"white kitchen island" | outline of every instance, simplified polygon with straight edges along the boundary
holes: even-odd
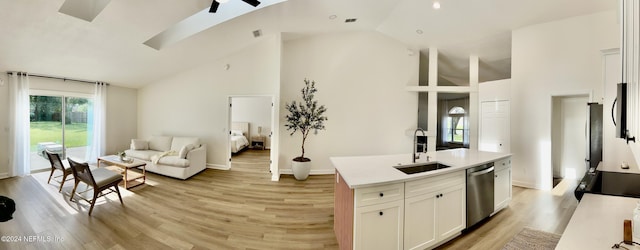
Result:
[[[463,149],[452,149],[421,154],[416,163],[436,162],[450,167],[416,174],[406,174],[393,167],[412,164],[412,154],[371,156],[331,157],[336,170],[334,229],[341,249],[425,249],[435,247],[458,236],[466,226],[466,169],[492,162],[495,167],[496,195],[505,198],[496,198],[496,211],[506,206],[511,197],[510,154]]]

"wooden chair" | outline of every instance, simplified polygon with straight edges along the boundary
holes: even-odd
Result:
[[[122,175],[113,172],[104,168],[99,168],[91,170],[87,163],[80,163],[67,158],[71,167],[75,180],[75,184],[70,199],[72,201],[79,183],[84,182],[93,189],[93,196],[90,201],[79,194],[80,197],[91,204],[89,212],[89,215],[91,215],[96,200],[100,197],[115,191],[118,195],[121,205],[123,202],[118,187],[119,182],[122,181]],[[104,190],[109,190],[109,192],[103,194]]]
[[[50,183],[51,179],[53,178],[62,177],[62,181],[61,179],[60,184],[59,192],[61,192],[61,190],[64,184],[67,177],[67,176],[72,175],[72,169],[70,168],[66,168],[63,163],[58,154],[50,152],[47,150],[45,150],[45,153],[50,162],[51,166],[51,172],[47,183]],[[53,177],[54,172],[57,170],[62,171],[62,175]]]

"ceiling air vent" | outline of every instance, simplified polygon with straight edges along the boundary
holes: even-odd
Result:
[[[345,19],[345,23],[351,23],[356,22],[357,19],[355,18],[347,18],[349,19]]]
[[[258,38],[258,37],[262,36],[262,32],[259,28],[258,30],[255,30],[251,33],[253,33],[254,38]]]

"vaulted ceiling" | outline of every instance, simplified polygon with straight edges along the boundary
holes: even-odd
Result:
[[[219,24],[157,50],[148,46],[144,42],[192,15],[209,8],[212,0],[111,0],[91,22],[60,13],[64,0],[0,0],[0,71],[16,70],[42,74],[108,82],[117,85],[136,88],[238,51],[273,34],[284,33],[286,37],[298,37],[330,32],[353,31],[377,31],[406,44],[408,48],[418,51],[437,46],[444,63],[439,72],[451,79],[462,77],[468,72],[468,54],[476,54],[487,71],[481,74],[481,81],[508,77],[510,73],[511,31],[524,26],[575,16],[616,9],[617,1],[609,0],[439,0],[442,7],[438,10],[432,8],[433,0],[290,0],[263,8]],[[255,39],[252,33],[255,30],[262,30],[263,36]],[[357,22],[345,23],[347,18],[356,18]],[[225,11],[222,4],[218,12]]]

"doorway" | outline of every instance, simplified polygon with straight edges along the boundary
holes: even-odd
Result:
[[[576,95],[572,96],[556,96],[552,97],[552,119],[551,136],[552,160],[553,188],[566,180],[570,181],[582,178],[586,170],[585,160],[586,156],[586,128],[588,95]]]
[[[91,131],[90,124],[92,123],[90,113],[93,109],[93,98],[88,95],[55,92],[49,91],[32,91],[30,95],[30,167],[32,172],[50,168],[50,164],[44,152],[46,150],[60,154],[61,158],[72,157],[80,159],[87,159],[87,150],[90,145],[90,137]]]
[[[229,98],[229,157],[228,168],[237,171],[271,174],[272,170],[271,149],[274,124],[274,98],[270,96],[233,96]]]

